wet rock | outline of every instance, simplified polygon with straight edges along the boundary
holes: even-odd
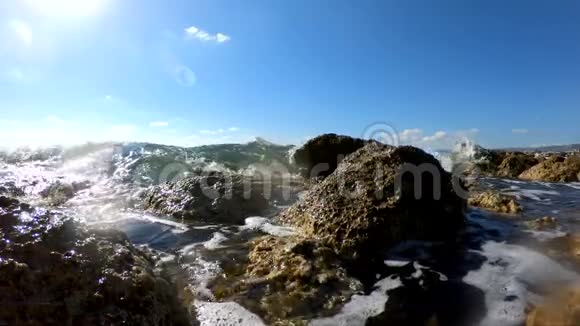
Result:
[[[580,286],[577,284],[568,288],[561,290],[554,294],[542,304],[532,310],[528,315],[526,323],[527,326],[550,326],[573,325],[580,325]]]
[[[445,240],[454,239],[456,232],[464,226],[465,201],[453,189],[451,175],[442,168],[438,160],[421,150],[413,147],[394,147],[371,142],[347,157],[330,176],[315,186],[306,194],[305,198],[279,215],[279,220],[299,229],[302,234],[319,239],[321,243],[335,251],[355,273],[372,274],[373,264],[382,265],[383,258],[381,253],[391,246],[402,240]],[[408,170],[418,173],[404,172]]]
[[[57,181],[48,187],[40,192],[41,197],[45,199],[50,205],[55,206],[59,206],[65,204],[69,199],[73,198],[78,191],[85,189],[89,187],[89,182],[78,182],[68,183]]]
[[[303,176],[308,178],[315,177],[325,177],[331,174],[337,167],[340,162],[345,156],[354,152],[370,141],[334,134],[325,134],[310,140],[295,151],[293,158],[294,162],[300,169]]]
[[[521,212],[522,208],[513,197],[502,194],[496,191],[489,190],[482,192],[473,194],[468,200],[468,205],[500,213],[511,214],[516,214]]]
[[[365,326],[399,325],[452,326],[478,325],[486,312],[485,294],[481,289],[457,280],[450,280],[435,271],[411,264],[398,268],[409,272],[400,272],[396,274],[403,285],[387,292],[388,298],[383,312],[376,316],[370,317],[366,322]]]
[[[10,197],[21,197],[25,195],[25,193],[23,189],[15,184],[15,182],[11,181],[7,182],[6,182],[1,185],[0,186],[0,195],[4,195]]]
[[[525,223],[529,226],[529,227],[535,230],[544,230],[554,228],[558,225],[557,219],[553,217],[547,216]]]
[[[550,182],[575,182],[580,180],[580,156],[576,155],[572,155],[567,157],[561,156],[551,156],[543,161],[520,174],[519,178],[526,180],[530,180]]]
[[[518,178],[521,173],[537,164],[540,160],[532,153],[516,152],[509,152],[497,150],[490,150],[478,147],[477,155],[467,162],[462,172],[466,175],[478,176],[479,175],[504,178]]]
[[[507,178],[516,178],[523,172],[535,165],[539,162],[533,154],[529,154],[520,152],[510,152],[506,153],[501,163],[494,174],[495,176]]]
[[[191,220],[243,224],[246,217],[260,215],[264,213],[270,206],[265,196],[263,185],[254,182],[250,179],[236,174],[227,174],[219,172],[213,172],[203,175],[199,175],[185,178],[178,181],[152,187],[144,194],[144,208],[153,213]]]
[[[353,293],[362,290],[362,286],[360,282],[348,276],[346,271],[341,265],[341,261],[334,251],[316,240],[300,237],[279,238],[271,236],[267,236],[257,239],[252,243],[247,265],[244,271],[239,275],[233,275],[213,281],[212,289],[218,298],[228,301],[234,300],[265,319],[272,324],[299,324],[302,320],[333,312],[350,298]]]
[[[150,254],[133,246],[123,233],[114,231],[90,230],[68,218],[43,210],[36,209],[6,197],[0,197],[0,307],[0,325],[116,325],[120,324],[139,325],[190,325],[189,315],[178,299],[176,289],[166,280],[154,272],[154,264]]]

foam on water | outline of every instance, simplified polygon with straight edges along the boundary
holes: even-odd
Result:
[[[250,312],[238,304],[233,302],[226,302],[222,303],[197,301],[193,304],[197,313],[197,318],[199,321],[201,326],[265,326],[265,323],[256,315]]]
[[[271,235],[284,237],[294,235],[296,234],[296,230],[290,227],[286,227],[272,224],[270,219],[263,217],[250,217],[245,219],[245,225],[240,228],[242,230],[259,230],[263,232]]]
[[[514,195],[519,199],[523,198],[523,197],[538,201],[547,201],[551,199],[545,198],[545,196],[558,196],[561,194],[557,191],[550,190],[532,189],[524,189],[516,188],[518,189],[513,189],[509,191],[505,191],[506,194]]]
[[[485,293],[485,298],[487,309],[487,314],[480,325],[485,326],[501,326],[522,325],[526,317],[526,308],[528,304],[537,302],[540,297],[534,290],[561,282],[571,282],[579,279],[579,275],[566,269],[550,258],[521,246],[507,244],[491,241],[483,245],[481,253],[488,259],[480,269],[468,273],[463,280],[467,283],[482,289]]]
[[[207,241],[203,244],[206,249],[210,249],[211,250],[215,249],[224,248],[223,247],[222,243],[228,239],[223,233],[219,232],[215,232],[210,240]]]
[[[388,277],[379,281],[375,285],[375,290],[368,295],[354,295],[351,299],[341,310],[338,314],[332,317],[312,320],[309,324],[311,326],[364,326],[368,318],[378,315],[383,312],[388,299],[387,291],[394,289],[403,285],[400,280],[401,279]]]

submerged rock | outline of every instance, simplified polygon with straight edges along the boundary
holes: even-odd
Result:
[[[548,158],[520,174],[519,178],[526,180],[553,182],[575,182],[580,180],[580,156],[576,155],[566,157],[562,156],[553,156]]]
[[[231,275],[213,282],[212,288],[218,299],[233,300],[265,318],[270,323],[285,321],[289,325],[292,321],[298,323],[303,319],[334,311],[339,305],[343,304],[357,291],[363,290],[360,282],[348,276],[346,271],[341,265],[341,261],[334,251],[316,240],[300,237],[278,238],[271,236],[266,236],[257,239],[252,243],[247,266],[244,272],[240,275]]]
[[[407,240],[452,240],[464,224],[465,201],[453,189],[451,175],[442,168],[438,160],[421,150],[413,147],[395,147],[374,143],[369,143],[342,161],[331,175],[311,189],[304,199],[280,214],[279,219],[283,222],[296,227],[306,236],[315,238],[341,256],[354,271],[366,274],[373,272],[372,263],[382,264],[383,258],[382,254],[386,249],[400,241]],[[459,180],[455,180],[458,189],[460,185]]]
[[[477,193],[471,196],[468,200],[469,205],[500,213],[511,214],[515,214],[520,213],[522,210],[521,204],[520,206],[513,197],[502,194],[496,191],[489,190],[483,192]]]
[[[340,162],[345,156],[354,152],[370,141],[334,134],[324,134],[310,140],[296,150],[293,156],[294,163],[301,169],[302,175],[308,178],[315,177],[325,177],[334,172]]]
[[[526,326],[550,326],[573,325],[580,325],[580,287],[577,283],[576,285],[559,291],[546,300],[547,301],[532,310],[528,315],[526,323]]]
[[[189,325],[191,321],[189,315],[178,299],[176,289],[154,271],[154,262],[149,254],[131,245],[125,235],[115,231],[89,230],[70,219],[44,210],[40,210],[6,197],[0,197],[0,306],[0,324],[13,325],[115,325],[119,324],[140,325]]]
[[[544,230],[554,228],[556,227],[558,223],[556,218],[548,216],[544,216],[546,217],[539,218],[534,220],[527,223],[526,224],[531,228],[535,230]]]
[[[246,217],[260,215],[264,213],[270,207],[269,202],[265,197],[263,185],[241,175],[213,172],[206,175],[199,175],[185,178],[178,181],[149,188],[145,195],[144,208],[152,213],[186,219],[210,222],[218,222],[243,224]]]
[[[2,195],[10,197],[21,197],[25,195],[25,191],[20,187],[16,185],[14,181],[8,181],[10,182],[6,182],[1,185],[0,186],[0,195]]]
[[[62,205],[75,196],[78,191],[85,189],[89,187],[89,182],[80,182],[66,183],[59,181],[57,181],[48,187],[40,192],[41,197],[47,201],[49,205],[56,206]]]

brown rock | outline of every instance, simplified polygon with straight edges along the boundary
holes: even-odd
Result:
[[[522,207],[516,201],[513,197],[502,194],[496,191],[486,191],[474,194],[469,198],[468,203],[471,206],[482,208],[488,210],[500,213],[512,214],[516,214],[522,212]]]
[[[528,154],[520,152],[510,152],[505,154],[502,163],[498,167],[498,171],[494,174],[499,177],[513,178],[517,178],[521,173],[527,170],[538,163],[538,161],[533,154]]]
[[[547,229],[554,228],[556,227],[558,223],[556,218],[548,216],[544,216],[546,217],[539,218],[529,222],[526,224],[531,228],[537,230],[543,230]]]
[[[551,296],[546,302],[532,310],[528,315],[526,323],[527,326],[557,326],[580,325],[580,286],[576,285],[560,291]]]
[[[344,259],[352,263],[351,267],[364,269],[366,273],[372,270],[368,263],[374,261],[382,265],[382,257],[380,253],[399,241],[411,239],[426,240],[441,240],[453,238],[457,231],[463,227],[465,202],[453,191],[451,175],[445,171],[434,157],[415,147],[395,147],[374,143],[370,143],[344,159],[333,174],[312,188],[304,199],[280,214],[279,219],[283,222],[299,228],[303,235],[319,239],[323,245],[330,247]],[[417,170],[419,166],[432,172],[416,173],[417,181],[411,172],[403,173],[406,169]],[[433,174],[440,176],[439,183]],[[435,199],[437,191],[441,198]]]
[[[530,180],[550,182],[572,182],[579,181],[580,167],[580,156],[574,155],[569,157],[555,156],[550,157],[520,174],[519,178],[526,180]]]
[[[295,163],[301,170],[303,176],[308,178],[317,177],[326,177],[332,173],[340,162],[345,156],[354,152],[370,141],[334,134],[325,134],[310,140],[295,151],[293,158]]]
[[[260,215],[271,206],[265,197],[263,185],[257,183],[253,183],[251,179],[247,179],[240,175],[232,175],[216,172],[208,175],[202,175],[185,178],[179,181],[151,187],[145,195],[144,208],[152,213],[186,219],[213,222],[221,222],[243,224],[246,217]]]
[[[190,325],[190,317],[178,298],[176,289],[165,279],[154,272],[154,263],[148,253],[134,247],[121,232],[90,230],[68,218],[42,210],[36,210],[15,200],[0,196],[0,307],[0,324],[11,325],[115,325],[119,324],[142,325]]]
[[[272,324],[300,324],[302,318],[308,318],[325,311],[331,311],[341,304],[345,303],[355,291],[361,290],[360,282],[348,276],[338,257],[330,248],[326,247],[316,240],[299,237],[281,238],[267,236],[254,240],[251,246],[248,264],[244,273],[238,276],[231,276],[214,281],[212,288],[220,299],[235,300],[247,308],[263,317]]]

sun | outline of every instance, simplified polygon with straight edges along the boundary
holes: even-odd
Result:
[[[27,0],[28,5],[33,9],[44,15],[63,18],[72,18],[77,17],[81,18],[96,15],[104,9],[106,4],[110,0]]]

